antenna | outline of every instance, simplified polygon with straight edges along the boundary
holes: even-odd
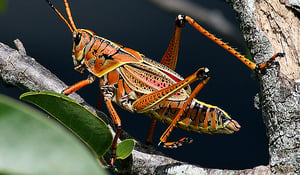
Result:
[[[69,6],[68,2],[66,1],[68,0],[64,0],[66,8],[66,10],[68,17],[70,21],[70,24],[66,19],[55,7],[49,0],[46,0],[46,1],[49,5],[56,13],[67,25],[71,32],[73,33],[74,30],[78,30],[77,29],[73,20]]]
[[[74,30],[76,30],[77,29],[73,20],[70,8],[68,3],[67,0],[64,0],[65,5],[66,9],[66,12],[69,19],[70,23]]]

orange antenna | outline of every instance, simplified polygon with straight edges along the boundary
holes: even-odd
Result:
[[[74,30],[76,30],[77,29],[74,22],[72,17],[70,8],[68,3],[67,0],[64,0],[65,6],[66,8],[66,12],[68,16],[70,23]]]
[[[71,16],[71,14],[69,6],[66,0],[65,0],[66,10],[70,21],[71,22],[69,23],[66,19],[55,7],[49,0],[46,0],[50,6],[56,13],[67,25],[71,32],[73,33],[73,31],[77,29],[75,25]],[[72,24],[70,26],[70,23]]]

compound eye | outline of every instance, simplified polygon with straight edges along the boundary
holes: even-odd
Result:
[[[75,45],[78,45],[80,42],[82,35],[81,33],[77,33],[74,37],[74,41]]]

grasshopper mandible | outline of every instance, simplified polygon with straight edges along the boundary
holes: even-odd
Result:
[[[85,86],[92,83],[98,78],[100,79],[100,89],[109,112],[116,127],[116,133],[112,145],[110,165],[114,165],[117,140],[121,131],[121,121],[119,116],[113,106],[112,101],[124,109],[134,113],[142,113],[154,119],[147,140],[148,144],[152,142],[152,136],[156,121],[160,121],[169,125],[160,138],[160,144],[168,148],[176,148],[186,142],[188,143],[192,141],[190,138],[183,138],[177,141],[171,142],[166,141],[175,126],[185,130],[208,134],[220,133],[231,134],[240,129],[240,125],[234,120],[223,110],[216,106],[210,105],[195,99],[196,95],[210,79],[208,68],[201,68],[187,78],[182,77],[174,71],[177,63],[180,38],[181,31],[185,23],[188,23],[197,30],[231,53],[251,69],[259,72],[269,66],[277,56],[282,56],[282,53],[276,54],[263,64],[257,64],[251,61],[231,47],[204,29],[189,16],[178,15],[175,21],[175,29],[169,45],[160,63],[152,60],[140,53],[132,49],[128,48],[96,35],[92,30],[82,29],[77,29],[73,20],[68,2],[64,0],[66,11],[69,21],[59,12],[49,0],[46,0],[51,7],[67,25],[73,36],[73,44],[72,55],[75,69],[81,73],[87,70],[90,74],[86,80],[83,80],[63,90],[64,94],[68,95]],[[192,92],[189,84],[197,80],[200,82]]]

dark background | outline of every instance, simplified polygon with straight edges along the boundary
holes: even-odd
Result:
[[[254,108],[253,103],[254,96],[259,90],[257,82],[251,76],[252,72],[234,57],[212,42],[188,25],[183,29],[179,60],[176,71],[185,77],[191,74],[200,67],[208,67],[211,72],[211,79],[207,86],[200,92],[197,98],[207,103],[219,106],[230,114],[232,118],[238,121],[242,127],[240,131],[231,135],[210,135],[193,133],[176,129],[171,134],[170,141],[186,136],[193,138],[195,142],[175,150],[167,150],[160,147],[156,148],[176,159],[200,165],[204,167],[235,169],[251,168],[255,166],[268,164],[268,144],[260,111]],[[100,36],[134,49],[159,62],[169,42],[174,28],[174,21],[176,14],[168,13],[163,11],[147,1],[137,0],[126,1],[122,0],[113,0],[109,1],[99,0],[92,0],[78,1],[72,0],[70,4],[74,20],[78,28],[90,29]],[[71,85],[78,81],[86,78],[87,74],[83,75],[73,70],[73,64],[71,56],[72,36],[68,28],[56,15],[44,0],[13,0],[8,2],[4,12],[0,13],[0,41],[13,47],[13,40],[19,38],[23,43],[29,56],[33,57],[63,80],[66,84]],[[140,114],[134,114],[121,110],[115,105],[122,119],[123,128],[138,140],[144,141],[151,123],[149,118]],[[228,5],[221,1],[212,1],[196,2],[210,9],[221,10],[229,20],[238,26],[235,16]],[[96,105],[99,93],[97,82],[77,92],[92,105]],[[15,88],[7,88],[0,84],[0,93],[16,98],[23,92]],[[160,136],[168,126],[159,124],[154,137],[154,146],[158,143]],[[53,0],[53,4],[64,14],[63,0]],[[245,54],[244,47],[236,42],[230,43]],[[240,38],[240,33],[236,33],[237,38],[224,38],[228,40],[235,40]],[[219,37],[223,38],[219,33],[208,28]]]

